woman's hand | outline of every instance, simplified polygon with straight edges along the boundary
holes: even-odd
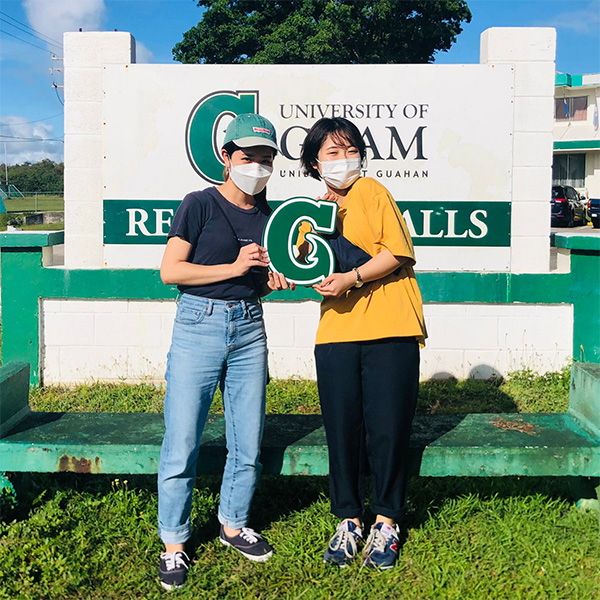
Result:
[[[295,283],[287,281],[284,275],[280,273],[268,272],[268,281],[266,282],[268,287],[271,291],[281,291],[289,289],[292,291],[294,291],[296,287]]]
[[[235,262],[231,265],[232,269],[232,277],[239,277],[244,275],[253,267],[268,267],[269,263],[269,260],[266,248],[262,247],[255,243],[252,243],[242,247]]]
[[[334,273],[327,277],[319,284],[315,284],[313,287],[318,293],[324,297],[339,297],[352,287],[356,283],[357,279],[356,273],[353,271],[345,273]]]
[[[339,197],[338,195],[331,192],[327,192],[322,196],[316,198],[316,200],[324,200],[339,203]]]

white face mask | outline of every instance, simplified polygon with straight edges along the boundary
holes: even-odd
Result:
[[[259,193],[264,190],[273,171],[273,167],[253,162],[246,164],[231,166],[229,170],[230,176],[236,186],[242,191],[249,195],[254,195]]]
[[[361,158],[351,158],[349,159],[343,159],[327,161],[318,161],[321,166],[321,178],[332,187],[336,189],[344,189],[348,187],[360,177],[361,167]]]

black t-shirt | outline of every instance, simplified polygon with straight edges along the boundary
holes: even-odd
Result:
[[[192,192],[185,196],[174,217],[168,237],[180,237],[192,245],[188,261],[194,264],[208,265],[231,264],[237,259],[241,247],[251,243],[261,244],[263,231],[270,211],[266,203],[258,203],[256,207],[247,210],[239,208],[224,198],[214,186],[201,191]],[[178,285],[178,289],[182,292],[213,299],[226,300],[256,299],[267,278],[267,268],[255,268],[243,276],[204,285],[191,286],[187,285]]]

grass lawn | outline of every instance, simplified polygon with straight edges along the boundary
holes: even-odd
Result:
[[[322,551],[337,522],[328,509],[326,477],[263,477],[255,495],[251,525],[262,531],[277,551],[267,564],[254,564],[219,544],[216,514],[220,481],[215,477],[199,477],[193,501],[194,535],[190,545],[194,562],[186,588],[167,595],[157,583],[156,573],[161,544],[156,535],[157,496],[154,477],[89,476],[66,473],[31,476],[16,508],[5,499],[0,527],[0,599],[105,600],[177,598],[186,599],[321,599],[492,600],[592,600],[600,598],[600,541],[597,515],[577,510],[570,502],[565,482],[553,478],[443,479],[413,478],[409,488],[409,511],[402,523],[403,549],[397,568],[380,574],[362,568],[359,563],[338,571],[322,564]],[[568,403],[568,371],[540,377],[524,371],[503,381],[434,381],[421,384],[419,413],[474,412],[564,411]],[[162,390],[149,385],[115,385],[93,384],[72,389],[52,387],[32,390],[32,405],[36,410],[117,411],[162,411]],[[268,387],[268,412],[318,412],[318,399],[313,381],[273,381]],[[218,397],[212,410],[223,410]]]
[[[64,200],[63,196],[46,196],[38,195],[37,206],[37,210],[40,212],[60,212],[64,211]],[[27,196],[24,198],[10,198],[3,201],[8,212],[26,212],[35,210],[36,205],[34,196]]]

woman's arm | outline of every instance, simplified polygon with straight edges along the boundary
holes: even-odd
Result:
[[[267,267],[269,263],[267,258],[266,249],[255,243],[242,247],[235,262],[230,264],[208,265],[199,265],[187,262],[192,248],[190,243],[179,237],[172,237],[168,241],[160,268],[160,274],[162,282],[169,285],[203,285],[217,282],[245,275],[253,266]]]
[[[383,278],[393,272],[411,259],[407,257],[395,256],[388,250],[384,249],[374,257],[358,268],[362,279],[365,283]],[[357,273],[353,270],[346,273],[334,273],[325,279],[319,284],[312,286],[318,293],[325,297],[339,297],[349,289],[354,286],[357,280]]]

